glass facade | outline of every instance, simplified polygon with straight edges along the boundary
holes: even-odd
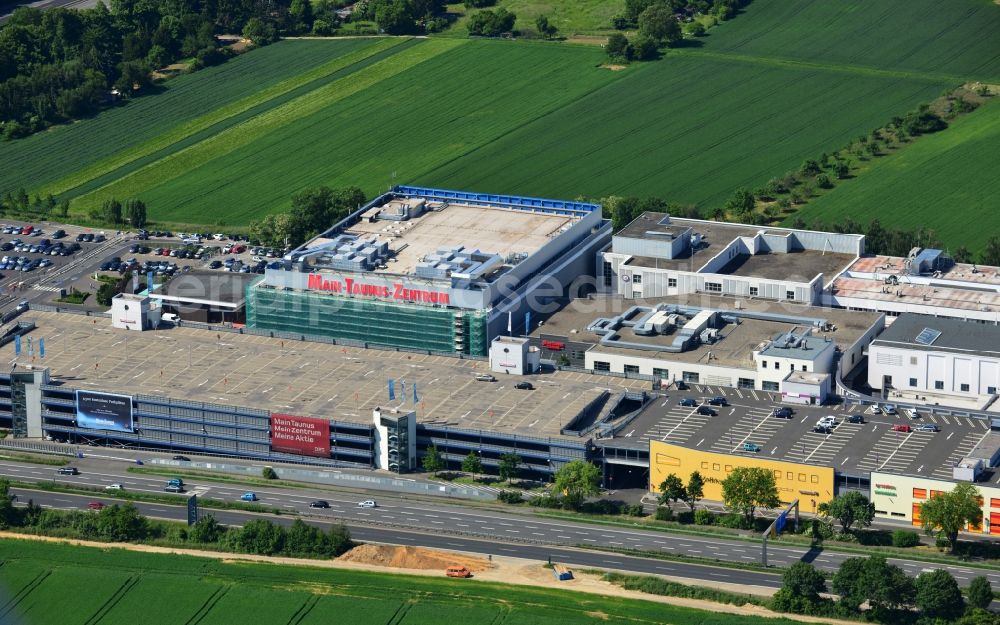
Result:
[[[481,356],[486,354],[486,316],[484,312],[452,309],[300,291],[249,287],[246,308],[247,325],[251,328],[303,334],[388,346],[442,352],[462,353]]]

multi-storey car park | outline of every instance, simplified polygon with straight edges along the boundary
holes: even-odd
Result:
[[[980,376],[975,399],[934,412],[873,414],[856,394],[842,404],[822,402],[846,390],[845,373],[903,342],[918,359],[969,349],[950,340],[949,319],[897,315],[915,306],[943,317],[970,317],[987,324],[998,270],[954,263],[936,250],[914,250],[906,260],[864,256],[864,236],[678,219],[647,212],[613,237],[594,204],[398,186],[291,253],[262,278],[193,273],[137,295],[121,294],[110,315],[78,316],[31,310],[5,328],[4,345],[23,334],[16,368],[0,376],[0,425],[21,436],[286,461],[407,471],[432,443],[454,467],[472,450],[490,467],[507,451],[517,452],[533,474],[549,474],[571,459],[584,458],[603,464],[606,486],[656,485],[667,472],[685,476],[696,468],[716,480],[743,463],[776,470],[784,498],[799,497],[806,511],[843,487],[875,489],[889,473],[918,500],[921,491],[988,475],[1000,444],[989,437],[992,384]],[[978,325],[953,330],[975,338],[979,352],[1000,352],[993,326]],[[973,385],[954,374],[951,395],[920,386],[909,392],[947,405]],[[893,377],[883,401],[899,401],[901,372],[881,373],[874,362],[870,375]],[[911,520],[913,514],[875,499],[881,516]],[[844,300],[845,286],[859,281],[871,298]],[[728,400],[705,415],[697,409],[719,394]],[[159,324],[160,310],[178,313],[180,324]],[[829,431],[815,429],[819,418],[833,414],[837,422]],[[924,345],[918,338],[926,327],[943,334]],[[771,416],[781,405],[795,410],[790,420]],[[515,388],[528,380],[533,390]]]

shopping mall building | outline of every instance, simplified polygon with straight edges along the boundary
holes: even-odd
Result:
[[[335,340],[339,343],[385,346],[481,356],[487,353],[489,341],[506,331],[525,335],[530,329],[532,316],[566,297],[579,297],[593,290],[595,253],[610,242],[611,222],[602,219],[598,204],[403,186],[393,188],[288,254],[283,268],[270,270],[247,290],[246,324],[251,328],[303,334]]]

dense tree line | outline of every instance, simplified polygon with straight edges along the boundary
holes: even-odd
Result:
[[[447,27],[448,21],[444,16],[445,10],[445,0],[360,0],[354,7],[352,19],[373,20],[384,33],[396,35],[415,34],[440,31]]]
[[[636,36],[630,41],[623,33],[615,33],[609,39],[605,49],[612,61],[625,62],[636,60],[651,60],[657,58],[662,47],[675,47],[682,43],[684,35],[683,23],[687,23],[686,31],[690,36],[699,37],[704,35],[706,30],[705,21],[711,25],[735,16],[739,9],[749,4],[749,0],[626,0],[624,11],[612,18],[612,26],[619,30],[637,30]]]
[[[58,8],[45,11],[26,7],[18,8],[0,30],[0,123],[4,137],[10,139],[26,135],[52,124],[92,114],[118,97],[130,98],[150,84],[151,71],[183,58],[194,58],[196,67],[217,64],[227,57],[216,45],[215,33],[239,33],[249,26],[252,32],[272,35],[282,29],[296,30],[302,20],[301,7],[311,6],[307,0],[272,0],[266,4],[252,0],[110,0],[110,7],[100,3],[94,9],[76,10]],[[299,6],[300,13],[291,12],[288,4]]]
[[[366,197],[363,191],[356,187],[347,187],[336,189],[322,186],[306,189],[292,196],[290,212],[285,213],[271,214],[251,223],[249,228],[251,239],[260,244],[270,247],[283,248],[287,245],[295,247],[329,228],[342,219],[365,204]]]

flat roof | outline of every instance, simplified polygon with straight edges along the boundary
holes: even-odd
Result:
[[[678,362],[696,362],[707,363],[710,351],[712,364],[753,369],[752,352],[779,333],[786,333],[795,327],[799,334],[808,326],[782,322],[745,319],[741,324],[729,324],[719,333],[723,338],[713,344],[703,344],[687,352],[673,353],[654,348],[672,344],[675,334],[646,336],[637,335],[628,326],[618,330],[622,340],[646,343],[655,349],[647,350],[599,345],[600,336],[587,331],[587,327],[597,318],[617,316],[633,306],[653,307],[659,304],[670,304],[720,310],[764,312],[824,319],[836,328],[828,333],[810,325],[813,341],[824,341],[828,336],[844,348],[853,345],[883,314],[814,307],[760,299],[749,299],[699,293],[657,298],[624,299],[618,296],[573,300],[561,310],[546,318],[532,331],[531,336],[563,336],[572,341],[592,345],[591,350],[602,353],[622,354],[644,358],[663,358]]]
[[[1000,326],[950,317],[937,317],[912,313],[905,313],[898,316],[875,340],[873,344],[924,351],[957,352],[965,354],[976,354],[985,356],[1000,357]]]
[[[186,273],[178,274],[149,294],[152,298],[177,304],[208,305],[237,309],[243,306],[245,302],[247,285],[261,277],[257,274],[223,272],[193,271]]]
[[[404,221],[363,218],[344,230],[342,234],[353,235],[368,239],[375,237],[378,243],[387,242],[392,255],[385,269],[376,269],[373,273],[413,274],[418,263],[441,248],[463,247],[469,252],[477,250],[487,254],[497,254],[505,259],[512,254],[531,255],[579,219],[571,216],[451,202],[428,202],[429,211]],[[301,249],[307,250],[333,240],[318,236]],[[386,208],[391,202],[381,207]]]
[[[665,213],[648,211],[641,214],[614,235],[620,237],[662,241],[670,239],[663,233],[677,236],[691,228],[691,234],[701,234],[704,242],[710,245],[727,245],[736,238],[742,236],[754,236],[759,232],[768,230],[767,226],[758,226],[673,217]],[[668,224],[663,222],[669,220]]]
[[[787,253],[768,253],[752,255],[741,254],[736,256],[723,267],[713,273],[777,280],[789,280],[797,276],[803,277],[807,282],[820,273],[829,281],[849,267],[856,257],[851,254],[805,250],[797,250]]]
[[[109,319],[31,310],[22,317],[37,324],[31,334],[46,338],[46,358],[34,364],[50,367],[52,380],[74,388],[123,393],[139,393],[260,409],[366,424],[371,423],[373,407],[391,408],[402,404],[399,380],[407,381],[406,407],[412,407],[412,385],[416,383],[419,401],[415,408],[419,422],[515,435],[583,440],[575,436],[563,437],[558,432],[590,401],[607,389],[614,393],[648,387],[649,382],[569,372],[520,377],[499,376],[496,383],[475,381],[475,374],[489,371],[488,362],[407,352],[356,348],[330,344],[176,327],[162,330],[138,332],[113,329]],[[397,401],[388,402],[387,379],[396,379]],[[523,379],[533,382],[534,391],[513,389],[514,383]]]
[[[774,407],[782,405],[778,393],[692,384],[690,390],[670,392],[667,397],[651,402],[622,432],[618,438],[596,441],[603,446],[633,449],[647,449],[652,439],[699,450],[729,454],[735,457],[763,457],[832,468],[840,474],[864,475],[876,470],[951,480],[953,467],[968,455],[990,432],[988,421],[966,417],[924,414],[913,422],[904,416],[864,415],[865,424],[851,424],[846,419],[850,414],[864,414],[865,406],[790,406],[794,411],[792,420],[769,416]],[[726,396],[731,406],[717,408],[717,417],[698,415],[694,407],[678,406],[679,398],[688,397],[702,400],[719,395]],[[936,423],[941,432],[896,432],[891,427],[899,423]],[[836,417],[837,425],[829,435],[811,431],[820,418],[828,415]],[[761,451],[756,453],[741,451],[744,441],[760,445]]]
[[[842,276],[833,281],[829,290],[833,296],[865,299],[903,304],[915,304],[960,310],[989,311],[1000,312],[1000,268],[962,263],[958,263],[937,275],[907,276],[904,268],[905,258],[879,255],[862,257],[855,261]],[[897,284],[890,284],[885,281],[894,279]]]

